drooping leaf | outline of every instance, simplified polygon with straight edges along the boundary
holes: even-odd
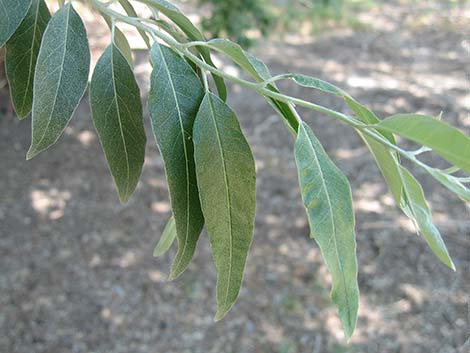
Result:
[[[195,26],[193,24],[190,19],[185,16],[177,7],[164,0],[136,0],[143,3],[144,3],[165,15],[167,17],[175,23],[188,37],[191,41],[205,41],[205,38],[201,31]],[[227,97],[227,90],[223,78],[214,74],[212,76],[216,85],[218,93],[221,99],[225,101]],[[201,47],[197,47],[198,50],[206,63],[214,67],[216,67],[211,58],[210,52],[207,48]]]
[[[31,4],[31,0],[0,0],[0,47],[3,47],[5,44],[15,32],[18,28],[25,17]]]
[[[44,0],[33,0],[26,16],[16,32],[7,43],[5,60],[6,72],[9,82],[12,101],[18,116],[21,119],[25,117],[31,112],[33,97],[33,88],[34,72],[42,38],[44,32],[51,16]]]
[[[420,232],[423,236],[431,249],[440,260],[447,266],[455,271],[455,266],[448,252],[448,251],[439,231],[433,223],[432,214],[426,201],[422,187],[409,171],[402,166],[400,170],[403,179],[404,191],[407,202],[407,209],[404,210],[415,222],[418,227]]]
[[[151,79],[151,90],[149,96],[149,109],[154,135],[165,163],[165,167],[170,193],[171,202],[177,230],[178,252],[172,267],[170,279],[174,279],[182,274],[192,260],[198,239],[203,227],[204,223],[199,197],[194,160],[194,148],[192,138],[194,121],[204,94],[199,78],[188,63],[171,49],[155,42],[151,51],[151,57],[154,67]]]
[[[468,172],[470,172],[470,138],[461,131],[454,127],[430,116],[420,115],[405,115],[392,116],[382,121],[378,126],[378,128],[401,136],[433,149],[437,153],[450,162]]]
[[[213,39],[208,42],[208,46],[223,53],[238,65],[245,70],[258,82],[266,81],[272,77],[267,67],[264,63],[241,48],[238,44],[226,39]],[[266,98],[268,102],[277,112],[283,116],[293,131],[297,131],[298,123],[296,118],[292,111],[292,108],[286,103],[270,98]],[[268,89],[279,94],[279,91],[274,83],[266,85]]]
[[[359,294],[357,278],[358,274],[358,268],[356,254],[355,227],[355,219],[353,210],[351,189],[348,181],[344,175],[329,158],[321,144],[307,125],[304,123],[299,125],[298,137],[295,146],[295,156],[298,170],[302,196],[307,212],[312,236],[320,247],[325,262],[332,277],[332,288],[331,297],[337,308],[347,338],[351,337],[356,325],[357,318]]]
[[[174,217],[171,217],[166,225],[161,237],[159,241],[154,250],[153,257],[160,257],[164,255],[170,248],[176,238],[176,225]]]
[[[133,6],[128,0],[119,0],[119,2],[127,14],[128,16],[136,18],[138,15]],[[151,46],[149,38],[147,34],[143,29],[137,28],[137,30],[140,35],[149,49],[151,48]]]
[[[209,234],[214,260],[217,270],[217,298],[218,308],[215,319],[220,320],[228,313],[238,297],[243,278],[247,255],[252,241],[256,208],[256,180],[254,159],[234,113],[224,102],[211,93],[207,93],[202,103],[195,122],[194,129],[195,159],[201,203]]]
[[[137,185],[141,175],[145,154],[146,137],[144,129],[142,107],[140,96],[140,91],[131,68],[125,57],[115,45],[111,44],[105,51],[99,60],[95,68],[91,82],[90,98],[93,120],[106,156],[108,164],[118,190],[121,202],[126,203],[132,195]]]
[[[55,143],[62,133],[86,90],[88,79],[90,60],[90,54],[86,31],[82,21],[70,3],[66,3],[51,19],[44,34],[36,65],[33,90],[32,127],[32,143],[27,155],[27,160],[32,158]]]

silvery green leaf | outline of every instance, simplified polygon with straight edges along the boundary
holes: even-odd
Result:
[[[377,128],[392,133],[396,134],[430,148],[456,166],[470,173],[470,138],[461,131],[454,127],[430,116],[413,114],[402,114],[389,117],[378,124]]]
[[[127,60],[121,52],[115,45],[111,44],[105,51],[96,65],[91,82],[90,98],[93,120],[98,134],[122,202],[127,202],[132,195],[137,185],[141,175],[145,154],[146,137],[144,129],[142,107],[139,88],[131,68]]]
[[[204,223],[199,197],[194,160],[194,148],[192,138],[192,134],[195,118],[204,95],[204,91],[199,78],[188,63],[171,49],[155,42],[151,51],[151,59],[154,67],[151,78],[151,87],[148,106],[151,117],[152,126],[155,137],[165,163],[166,174],[169,186],[171,203],[176,224],[178,244],[178,252],[173,264],[170,279],[174,279],[183,273],[191,261]]]
[[[355,222],[350,184],[344,175],[330,159],[310,128],[303,122],[299,127],[297,140],[295,146],[295,154],[302,196],[307,212],[312,236],[320,247],[325,262],[332,277],[332,288],[331,297],[337,307],[347,339],[351,337],[356,325],[359,301],[359,294],[357,278],[358,274],[358,268],[356,255]]]
[[[170,248],[176,238],[176,225],[174,217],[171,217],[166,225],[161,237],[159,241],[154,250],[153,256],[156,257],[160,257],[164,255]]]
[[[17,30],[7,43],[5,60],[6,74],[8,78],[12,101],[18,116],[21,119],[25,117],[31,112],[33,97],[33,86],[34,74],[42,37],[51,16],[44,0],[33,0],[26,16]]]
[[[217,303],[218,307],[215,320],[220,320],[227,314],[237,299],[242,283],[246,260],[253,237],[254,222],[256,210],[256,177],[254,160],[249,146],[242,132],[234,112],[221,100],[211,93],[207,93],[202,103],[195,122],[194,129],[195,158],[200,197],[203,211],[210,239],[214,260],[217,270]]]
[[[0,47],[3,47],[5,44],[15,32],[25,17],[31,4],[31,0],[0,0]]]
[[[87,87],[90,61],[90,54],[86,31],[82,21],[70,3],[68,3],[56,12],[49,22],[43,37],[37,61],[33,89],[32,130],[32,143],[26,158],[30,159],[49,147],[57,141],[71,118],[74,111],[78,105]]]
[[[409,171],[402,166],[400,169],[402,175],[405,195],[407,202],[407,209],[404,209],[405,213],[411,213],[410,217],[414,220],[419,229],[419,231],[423,236],[431,249],[440,260],[447,266],[455,271],[455,266],[448,252],[448,251],[439,231],[433,223],[432,214],[426,201],[422,187]]]

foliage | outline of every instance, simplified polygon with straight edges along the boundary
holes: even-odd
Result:
[[[357,318],[359,298],[354,213],[350,185],[346,177],[328,156],[312,130],[298,114],[296,107],[302,107],[327,115],[348,125],[361,136],[374,158],[397,204],[414,223],[437,257],[451,269],[456,269],[439,231],[435,226],[421,184],[402,163],[402,159],[414,164],[466,202],[470,202],[469,177],[463,174],[470,172],[470,137],[437,117],[410,114],[381,118],[341,89],[319,79],[300,74],[284,74],[273,77],[264,63],[243,50],[238,44],[225,39],[207,40],[185,15],[169,2],[162,0],[135,0],[151,8],[155,16],[151,19],[139,17],[129,0],[107,2],[88,0],[88,4],[104,17],[111,29],[112,41],[96,65],[91,81],[90,98],[93,120],[122,202],[126,202],[134,192],[143,167],[146,142],[140,94],[132,68],[132,55],[127,40],[115,23],[122,22],[134,26],[151,48],[150,57],[153,68],[148,106],[154,135],[164,161],[173,214],[155,251],[156,256],[163,255],[177,238],[178,250],[169,279],[174,279],[183,273],[191,261],[203,226],[207,226],[217,273],[217,320],[223,318],[235,303],[241,288],[246,261],[252,241],[256,208],[256,176],[254,158],[235,114],[226,102],[227,92],[224,81],[232,81],[264,97],[279,114],[296,141],[294,153],[298,171],[301,192],[311,230],[311,236],[319,246],[332,279],[332,300],[337,307],[347,338],[353,334]],[[89,44],[82,20],[70,2],[64,4],[51,18],[44,0],[0,0],[4,14],[0,17],[1,45],[6,43],[8,75],[12,99],[20,118],[32,113],[32,143],[26,158],[31,159],[55,143],[69,122],[87,87],[90,62]],[[305,88],[323,91],[345,101],[353,114],[348,115],[280,92],[276,85],[279,80],[290,80]],[[252,81],[235,77],[215,67],[210,58],[214,52],[224,55],[252,77]],[[421,156],[433,152],[448,162],[448,168],[440,169],[423,162]],[[397,136],[420,145],[418,150],[407,150],[398,144]],[[209,72],[218,91],[210,89]]]

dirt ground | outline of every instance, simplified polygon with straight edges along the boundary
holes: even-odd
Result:
[[[8,113],[5,90],[0,100],[0,351],[7,353],[211,353],[470,353],[470,209],[416,169],[416,175],[422,180],[443,235],[459,271],[453,273],[439,262],[396,208],[366,148],[350,128],[317,114],[302,112],[331,154],[352,182],[357,213],[357,232],[361,297],[358,330],[348,345],[345,341],[329,293],[330,280],[316,245],[308,238],[308,228],[297,185],[292,138],[264,101],[238,86],[231,86],[231,104],[237,112],[256,157],[258,173],[258,211],[254,244],[249,257],[244,285],[239,301],[224,321],[215,324],[215,273],[206,232],[201,238],[193,264],[179,280],[167,284],[166,279],[175,249],[159,260],[151,256],[170,212],[162,162],[149,131],[148,153],[142,180],[134,197],[127,206],[120,205],[90,118],[86,98],[58,144],[28,163],[24,157],[30,142],[30,120],[19,121]],[[291,71],[311,74],[332,81],[372,107],[381,117],[400,112],[443,113],[445,118],[470,133],[470,5],[452,9],[388,1],[388,5],[362,15],[361,20],[369,25],[364,30],[338,29],[313,38],[291,36],[262,43],[254,50],[276,73]],[[346,112],[342,101],[286,85],[289,92]],[[148,90],[148,67],[144,54],[138,52],[136,70],[145,96]],[[93,47],[97,53],[102,43],[95,39]],[[237,69],[225,64],[234,73]]]

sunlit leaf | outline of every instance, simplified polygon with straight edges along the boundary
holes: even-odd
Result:
[[[94,71],[91,83],[90,96],[93,120],[97,131],[119,194],[121,202],[126,203],[132,195],[137,185],[141,175],[145,154],[146,137],[144,127],[140,91],[131,68],[127,60],[115,45],[111,44],[105,51],[99,60]]]
[[[25,17],[31,4],[31,0],[0,0],[0,47],[4,46],[5,44],[15,32]]]
[[[154,67],[151,79],[151,88],[149,96],[149,107],[154,135],[165,163],[165,167],[170,193],[171,203],[176,224],[178,244],[178,252],[174,261],[170,278],[173,279],[182,274],[192,260],[198,239],[204,224],[199,198],[194,161],[194,148],[192,138],[192,132],[195,118],[204,95],[204,91],[199,78],[188,63],[171,49],[165,46],[155,43],[151,51],[151,57]]]
[[[450,162],[468,172],[470,172],[470,138],[461,131],[454,127],[430,116],[420,115],[410,115],[404,114],[389,117],[378,124],[378,128],[401,136],[433,149],[437,153]]]
[[[166,225],[161,237],[159,241],[154,250],[153,255],[155,257],[161,257],[169,250],[173,243],[176,238],[176,225],[174,217],[171,217]]]
[[[26,16],[16,32],[7,43],[6,48],[6,59],[5,57],[6,72],[9,82],[12,102],[19,118],[21,119],[27,116],[31,112],[33,97],[33,88],[34,72],[42,38],[48,22],[51,16],[44,0],[33,0]]]
[[[358,268],[356,256],[355,221],[350,184],[344,175],[330,159],[310,128],[304,123],[299,126],[298,136],[295,146],[295,156],[297,165],[302,196],[307,212],[312,236],[320,247],[325,262],[332,277],[332,288],[331,297],[337,308],[347,338],[351,337],[356,325],[358,309],[359,294],[357,278],[358,274]]]
[[[26,158],[30,159],[56,142],[61,135],[86,90],[88,79],[90,60],[90,54],[86,31],[82,21],[70,3],[67,4],[57,11],[50,21],[44,34],[36,65],[33,90],[32,127],[32,143]]]
[[[242,281],[247,256],[252,241],[256,208],[256,181],[254,160],[249,146],[240,128],[239,123],[233,111],[222,101],[211,93],[207,93],[204,99],[197,116],[194,128],[195,157],[198,182],[202,207],[208,230],[215,264],[217,269],[217,298],[218,308],[215,319],[219,320],[223,318],[231,308],[238,297]]]
[[[440,260],[446,265],[455,271],[455,266],[448,252],[448,251],[439,231],[433,223],[432,214],[426,201],[422,187],[409,171],[402,167],[400,170],[403,178],[404,190],[409,210],[405,209],[405,213],[411,212],[411,215],[423,236],[431,249]]]

